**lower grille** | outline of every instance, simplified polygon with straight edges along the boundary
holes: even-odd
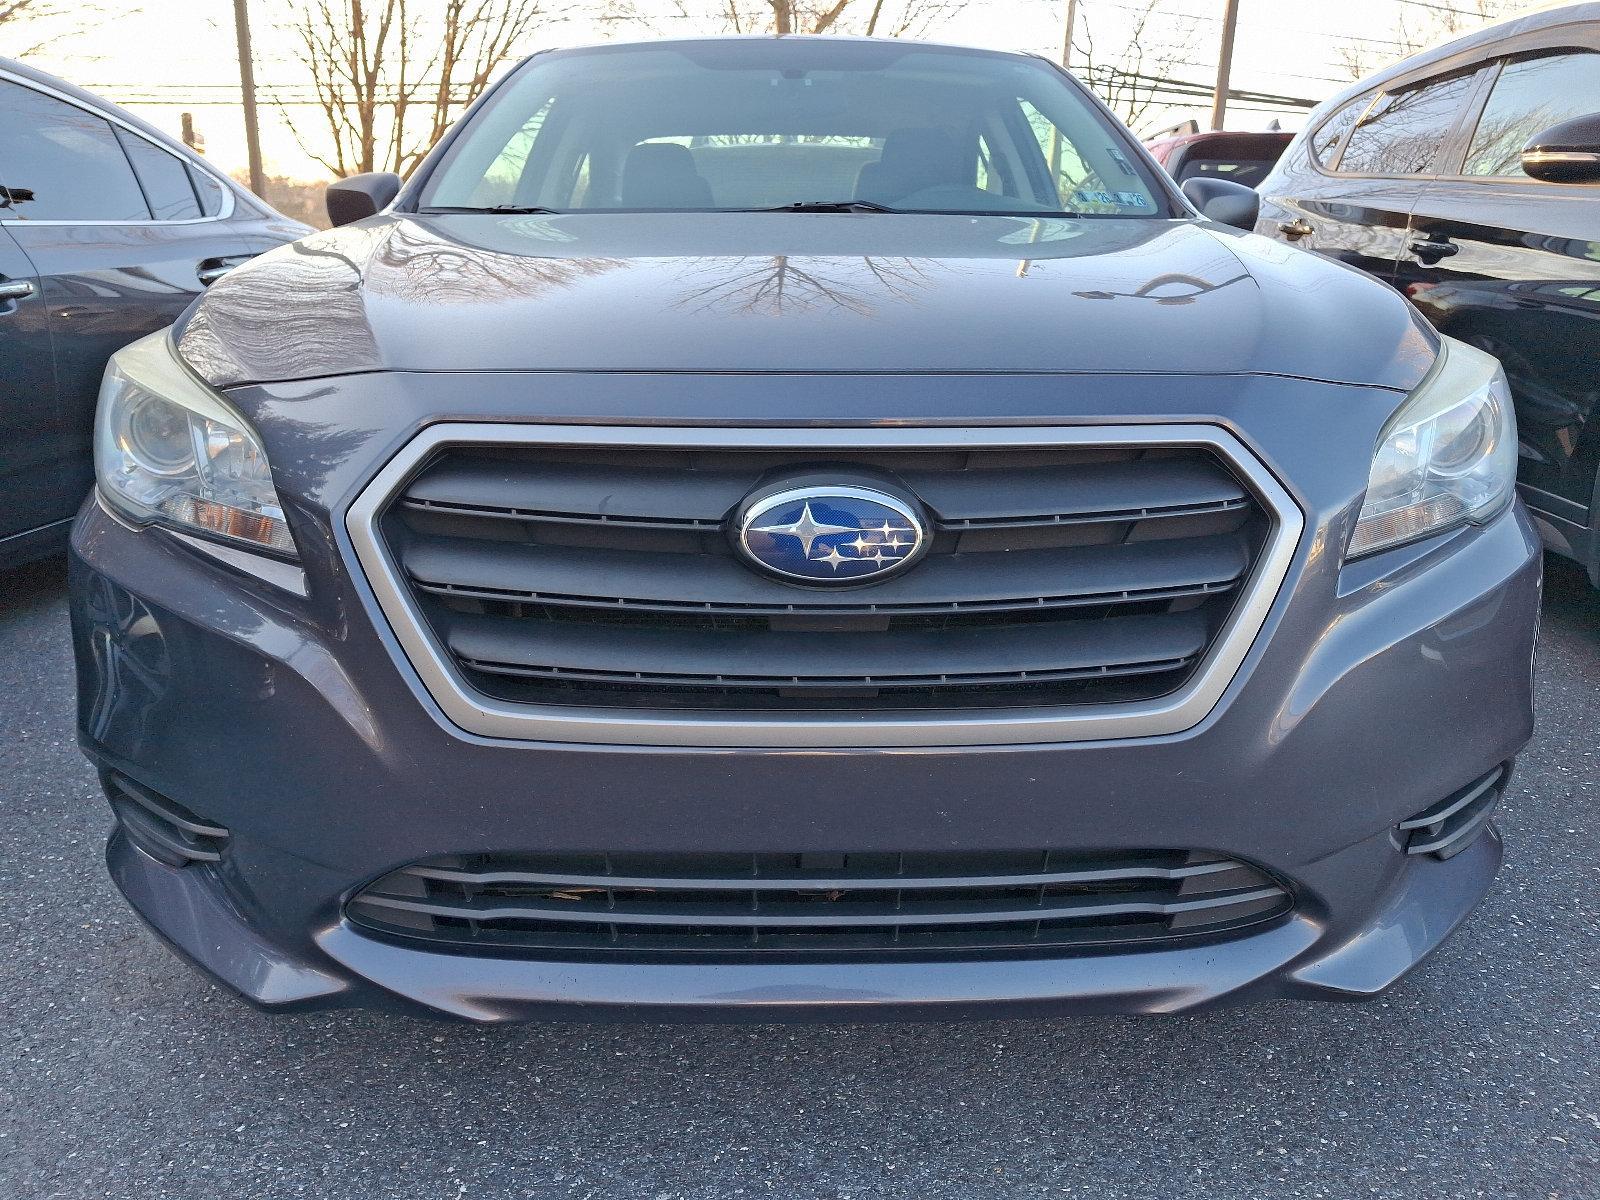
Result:
[[[1259,869],[1228,858],[1196,852],[1083,853],[1028,851],[1000,853],[861,854],[477,855],[436,857],[395,871],[360,891],[346,906],[350,921],[368,931],[474,949],[539,955],[598,954],[843,957],[906,953],[1066,951],[1232,934],[1286,914],[1293,904],[1287,889]]]

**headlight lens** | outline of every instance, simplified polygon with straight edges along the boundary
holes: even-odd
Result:
[[[1482,522],[1497,514],[1513,496],[1517,463],[1517,438],[1506,379],[1496,358],[1446,337],[1434,370],[1385,429],[1371,468],[1365,499],[1346,556],[1353,559],[1471,522]]]
[[[96,472],[100,493],[111,507],[137,524],[162,523],[207,537],[293,557],[296,550],[273,485],[267,459],[254,432],[220,397],[191,374],[178,358],[164,330],[126,346],[110,359],[100,391],[96,437]]]

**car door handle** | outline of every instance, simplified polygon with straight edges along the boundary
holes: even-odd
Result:
[[[196,266],[197,279],[202,285],[208,287],[234,268],[248,261],[256,255],[253,254],[236,255],[208,258],[200,261]]]
[[[6,302],[19,300],[34,296],[36,288],[33,282],[26,280],[2,280],[0,284],[0,302]]]
[[[1448,240],[1423,239],[1410,242],[1408,246],[1409,251],[1426,265],[1444,258],[1456,255],[1461,248]]]
[[[1279,224],[1278,229],[1284,236],[1291,240],[1296,240],[1311,236],[1315,231],[1313,226],[1303,218],[1298,218],[1292,221]]]

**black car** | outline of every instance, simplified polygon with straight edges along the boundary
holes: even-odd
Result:
[[[311,231],[284,218],[157,129],[69,84],[11,60],[0,59],[0,567],[23,561],[64,545],[71,517],[92,484],[91,443],[95,403],[106,361],[120,347],[173,321],[203,288],[235,264]]]
[[[1519,488],[1551,549],[1582,562],[1600,586],[1600,398],[1594,367],[1600,352],[1600,4],[1582,4],[1503,23],[1398,64],[1321,105],[1261,187],[1259,231],[1363,268],[1399,286],[1439,330],[1500,357],[1512,387],[1520,430]]]

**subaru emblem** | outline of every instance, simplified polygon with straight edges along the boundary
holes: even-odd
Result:
[[[758,568],[788,581],[821,586],[879,582],[909,567],[927,549],[926,523],[914,501],[869,486],[798,486],[748,499],[735,519],[735,545]]]

